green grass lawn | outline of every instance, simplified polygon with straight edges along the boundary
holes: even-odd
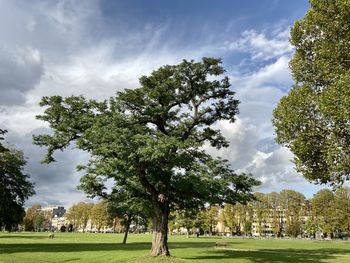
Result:
[[[199,237],[186,238],[186,236],[170,236],[169,241],[170,252],[173,257],[167,258],[153,258],[148,255],[151,244],[151,235],[138,234],[130,234],[127,245],[120,244],[123,236],[118,234],[109,234],[55,233],[55,240],[48,239],[48,233],[18,233],[12,234],[0,233],[0,262],[22,262],[26,263],[53,262],[140,262],[144,263],[153,262],[234,262],[240,263],[247,262],[301,262],[305,263],[316,262],[350,262],[350,242],[334,241],[283,240],[265,239],[258,240],[250,239],[224,239],[228,243],[227,247],[215,247],[215,242],[223,240],[219,238]]]

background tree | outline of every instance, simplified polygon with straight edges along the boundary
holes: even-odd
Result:
[[[76,230],[80,227],[84,233],[88,223],[91,218],[91,211],[94,205],[92,203],[80,202],[76,204],[73,204],[71,208],[68,210],[67,214],[67,218],[73,226],[74,230]]]
[[[234,205],[230,204],[225,204],[221,214],[221,219],[224,225],[229,228],[232,234],[240,235],[242,231],[244,235],[250,235],[252,230],[253,216],[253,209],[252,204],[248,202],[249,203],[243,204],[238,203]]]
[[[91,224],[95,226],[99,233],[101,229],[101,228],[105,228],[111,225],[112,225],[112,218],[108,210],[108,203],[104,201],[96,204],[91,208],[90,219],[91,217]]]
[[[193,222],[194,228],[196,232],[197,237],[204,234],[205,232],[206,225],[204,221],[205,221],[205,217],[204,215],[205,211],[204,207],[203,209],[200,209],[196,215],[196,216]]]
[[[310,218],[305,222],[305,226],[304,228],[306,232],[308,235],[313,237],[314,239],[316,236],[316,235],[318,228],[317,223],[314,218]]]
[[[246,203],[248,204],[237,204],[236,207],[238,208],[240,221],[243,227],[243,231],[244,235],[249,236],[252,234],[252,228],[254,212],[253,209],[251,202]]]
[[[285,230],[288,235],[295,237],[301,233],[302,229],[301,230],[302,222],[302,217],[306,200],[304,195],[302,193],[291,190],[285,189],[280,192],[280,197],[281,207],[284,211],[286,220],[286,226]]]
[[[40,212],[35,216],[34,221],[34,229],[35,229],[39,231],[44,228],[46,219],[43,213],[41,212]]]
[[[42,214],[44,218],[44,223],[43,228],[50,231],[52,230],[52,219],[54,215],[53,216],[53,211],[51,210],[45,210],[41,212],[43,213]]]
[[[26,163],[22,152],[5,146],[1,142],[4,138],[3,136],[6,132],[6,130],[0,130],[0,229],[5,229],[9,232],[18,225],[23,219],[25,212],[23,206],[26,199],[27,199],[35,193],[33,185],[29,180],[29,175],[24,174],[23,170]]]
[[[187,235],[189,238],[189,235],[193,232],[194,232],[196,218],[199,213],[199,210],[197,209],[185,209],[187,210],[179,211],[177,212],[176,223],[177,223],[176,226],[185,228],[187,231]]]
[[[219,207],[217,206],[209,206],[203,210],[202,217],[203,215],[203,223],[204,230],[208,232],[209,234],[210,235],[215,234],[217,225],[219,220]]]
[[[271,192],[271,193],[266,194],[266,198],[267,204],[269,211],[269,221],[271,225],[271,229],[273,233],[276,237],[280,237],[282,234],[282,214],[283,212],[281,208],[281,199],[279,193],[275,192]]]
[[[332,222],[333,228],[339,238],[345,234],[348,236],[350,232],[350,189],[347,187],[343,187],[338,189],[337,190],[334,194],[334,198],[332,204]]]
[[[254,211],[256,224],[257,228],[257,232],[258,232],[260,236],[266,235],[266,230],[268,219],[269,212],[267,200],[266,195],[263,193],[256,192],[254,195],[256,199],[256,200],[252,202],[253,209]]]
[[[113,217],[117,217],[121,219],[121,223],[124,227],[124,235],[122,243],[126,245],[128,235],[130,228],[131,223],[139,218],[144,218],[146,222],[148,217],[149,218],[152,213],[149,202],[140,198],[137,193],[134,195],[129,192],[119,188],[120,187],[114,187],[111,194],[107,196],[108,208],[108,213]]]
[[[334,231],[333,222],[334,211],[333,207],[334,201],[334,193],[328,189],[323,189],[319,191],[318,191],[311,200],[312,207],[315,213],[315,219],[318,230],[320,230],[323,232],[324,236],[331,236]]]
[[[230,232],[233,234],[237,232],[237,228],[239,227],[239,221],[238,223],[239,217],[238,212],[239,212],[236,205],[229,204],[225,204],[225,205],[220,216],[220,219],[225,226],[229,228]]]
[[[76,205],[76,210],[78,217],[78,224],[80,228],[81,226],[83,233],[84,233],[88,223],[91,218],[91,211],[94,205],[95,204],[90,203],[80,202],[77,204]]]
[[[289,148],[294,154],[294,161],[298,172],[302,173],[307,179],[316,183],[322,183],[341,184],[350,178],[350,70],[350,2],[346,0],[322,1],[310,0],[311,8],[303,18],[295,23],[291,31],[291,43],[295,48],[295,53],[291,61],[290,66],[295,83],[287,96],[283,97],[274,112],[273,122],[276,128],[277,142]]]
[[[221,59],[203,58],[202,62],[186,61],[174,66],[164,66],[148,75],[140,78],[140,88],[120,92],[108,101],[101,102],[73,96],[64,99],[58,96],[44,97],[39,105],[47,107],[44,114],[37,117],[48,122],[53,131],[52,135],[42,135],[34,136],[34,141],[37,145],[49,147],[45,162],[54,161],[53,154],[55,150],[63,150],[73,141],[78,148],[91,153],[90,164],[79,168],[86,170],[86,176],[95,180],[94,186],[103,188],[104,179],[113,178],[117,186],[132,194],[143,195],[143,199],[147,200],[151,203],[153,211],[153,236],[151,254],[155,256],[162,255],[170,255],[167,244],[168,226],[168,217],[171,210],[199,207],[207,202],[211,204],[234,203],[248,200],[252,197],[251,189],[258,182],[247,175],[236,175],[225,161],[211,157],[201,147],[207,143],[216,148],[227,147],[228,143],[219,130],[214,130],[213,125],[219,121],[227,120],[233,122],[238,111],[238,102],[235,98],[227,77],[222,77],[224,70],[221,66]]]
[[[44,222],[45,218],[43,216],[41,212],[41,205],[37,204],[35,204],[28,208],[23,219],[24,227],[25,231],[35,231],[43,227]]]
[[[299,221],[293,221],[289,222],[285,230],[286,235],[294,238],[298,237],[301,233],[302,235],[302,223]]]
[[[68,231],[76,231],[79,225],[79,215],[78,211],[77,206],[76,204],[73,204],[69,209],[66,214],[66,217],[69,222],[69,223],[72,227],[72,229]]]

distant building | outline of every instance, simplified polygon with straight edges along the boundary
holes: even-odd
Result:
[[[56,216],[57,217],[61,217],[66,213],[66,209],[62,206],[59,206],[51,205],[49,206],[40,208],[42,209],[40,210],[44,212],[44,214],[51,214],[51,216],[52,218]]]
[[[55,230],[55,231],[60,230],[61,226],[63,225],[67,225],[66,219],[64,216],[66,212],[66,209],[62,206],[52,205],[50,205],[46,207],[42,207],[40,210],[44,215],[46,219],[45,229],[52,230],[50,231]]]
[[[62,206],[58,206],[57,208],[53,208],[52,213],[54,218],[55,217],[63,217],[65,215],[66,211],[66,209]]]
[[[51,223],[52,230],[56,231],[60,231],[62,226],[68,227],[69,223],[70,222],[66,219],[67,218],[63,216],[61,217],[56,216],[52,218]]]

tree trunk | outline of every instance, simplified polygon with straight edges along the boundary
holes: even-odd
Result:
[[[153,219],[153,238],[152,242],[151,255],[154,256],[170,256],[170,253],[169,253],[167,241],[168,237],[168,220],[169,210],[167,204],[164,209],[156,209]]]
[[[132,216],[131,215],[127,215],[127,219],[126,223],[124,236],[122,244],[126,244],[127,239],[130,227],[130,225],[132,220]]]

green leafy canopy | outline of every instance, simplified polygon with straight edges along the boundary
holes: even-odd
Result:
[[[207,143],[216,148],[227,147],[228,143],[219,130],[213,129],[213,125],[222,119],[233,122],[238,111],[238,102],[235,98],[227,77],[220,77],[224,72],[220,59],[204,58],[201,62],[187,61],[171,66],[164,66],[146,76],[140,77],[140,88],[128,89],[105,101],[88,100],[81,96],[74,96],[63,98],[59,96],[43,97],[40,105],[46,108],[44,114],[36,117],[48,123],[53,131],[52,135],[34,135],[34,143],[40,146],[47,146],[48,150],[45,162],[54,162],[53,153],[57,150],[65,150],[73,141],[77,148],[90,153],[91,157],[87,165],[78,166],[87,173],[82,179],[82,187],[89,195],[106,196],[105,179],[113,178],[116,189],[126,190],[131,196],[148,200],[155,206],[181,208],[200,206],[205,203],[244,202],[252,198],[251,189],[259,183],[248,175],[236,175],[225,161],[211,157],[203,149],[203,145]]]
[[[330,183],[335,186],[339,185],[350,178],[350,37],[350,2],[346,0],[336,0],[332,1],[320,0],[310,0],[311,8],[303,18],[295,23],[291,31],[291,43],[295,46],[296,51],[291,61],[290,66],[295,83],[288,95],[282,98],[273,115],[273,122],[276,128],[277,142],[289,148],[295,155],[295,164],[298,172],[302,173],[307,179],[316,183]]]

